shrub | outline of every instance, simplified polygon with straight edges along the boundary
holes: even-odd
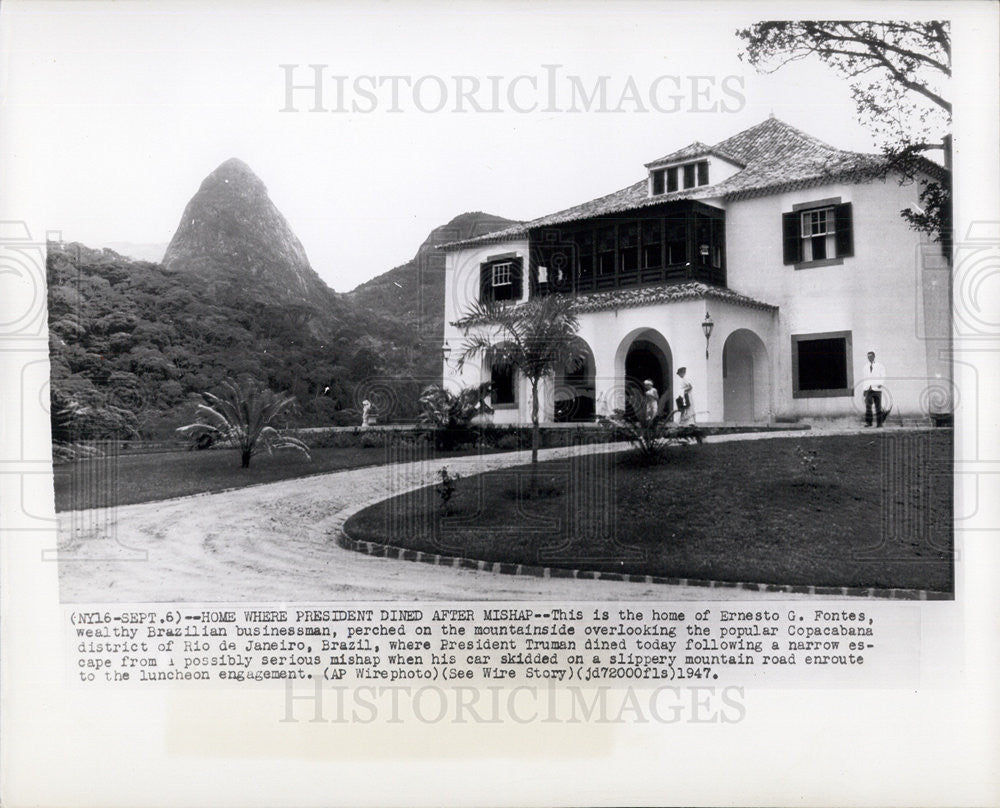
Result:
[[[517,434],[508,434],[497,439],[494,445],[499,449],[504,450],[516,450],[521,448],[521,442]]]
[[[477,386],[464,388],[457,394],[437,385],[432,385],[425,388],[419,399],[420,411],[419,423],[431,429],[437,449],[452,450],[464,444],[477,443],[480,434],[470,426],[472,421],[477,416],[494,412],[486,400],[492,385],[488,382]]]
[[[450,507],[449,503],[455,492],[456,488],[455,484],[461,477],[457,474],[450,474],[447,467],[442,467],[439,472],[442,481],[435,486],[435,490],[441,501],[441,507],[446,513],[450,513]]]
[[[660,413],[649,419],[642,408],[635,412],[616,409],[611,417],[601,416],[598,421],[613,434],[631,442],[641,460],[645,462],[658,462],[663,459],[665,449],[670,445],[693,442],[702,443],[705,435],[704,430],[694,424],[673,424],[671,420],[674,414]]]

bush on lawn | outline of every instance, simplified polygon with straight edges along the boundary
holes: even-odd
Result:
[[[601,416],[598,421],[613,434],[631,442],[639,459],[643,462],[652,463],[660,462],[664,457],[664,450],[671,445],[694,442],[703,443],[705,431],[694,424],[673,424],[672,419],[675,412],[657,414],[651,418],[647,417],[644,408],[635,408],[635,410],[616,409],[611,416]]]
[[[276,450],[292,449],[299,452],[309,459],[308,447],[301,440],[280,432],[271,425],[275,419],[294,404],[296,398],[288,393],[279,393],[265,387],[250,376],[238,381],[222,382],[220,395],[207,392],[201,393],[205,403],[197,405],[197,414],[202,420],[176,429],[178,433],[196,441],[208,436],[212,442],[239,450],[242,468],[248,468],[252,457],[263,450],[270,454]]]

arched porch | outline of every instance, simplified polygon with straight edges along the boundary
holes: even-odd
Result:
[[[771,417],[771,385],[768,354],[762,339],[752,331],[746,328],[734,330],[724,342],[722,359],[724,420],[728,422],[745,423],[768,421]]]
[[[630,332],[620,343],[615,356],[615,385],[617,396],[614,405],[629,412],[642,405],[644,398],[643,382],[647,379],[651,380],[658,393],[661,411],[670,412],[673,387],[673,357],[668,341],[660,332],[652,328],[642,328]]]

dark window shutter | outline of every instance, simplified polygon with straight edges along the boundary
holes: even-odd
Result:
[[[709,166],[708,161],[699,161],[697,164],[697,181],[699,186],[709,184]]]
[[[852,203],[834,205],[836,253],[837,257],[853,256],[853,236],[852,213]]]
[[[480,302],[489,302],[492,298],[492,265],[487,262],[480,264]]]
[[[796,212],[782,213],[783,249],[783,264],[798,264],[802,259],[802,250],[800,230],[800,214]]]
[[[683,187],[687,189],[695,187],[695,165],[692,163],[682,165],[683,175]]]
[[[511,260],[511,299],[517,301],[521,299],[523,292],[523,273],[522,269],[523,263],[521,258],[515,258]]]

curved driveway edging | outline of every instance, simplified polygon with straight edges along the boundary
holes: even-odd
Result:
[[[538,566],[506,562],[494,562],[464,557],[448,556],[352,538],[341,527],[341,535],[336,540],[338,545],[344,549],[372,556],[426,563],[438,566],[462,568],[509,575],[521,575],[542,578],[570,578],[590,580],[600,580],[717,589],[739,589],[758,592],[789,593],[828,596],[844,596],[878,598],[900,600],[952,600],[953,594],[928,590],[893,588],[886,589],[874,588],[766,584],[749,582],[732,582],[703,579],[695,579]]]
[[[930,590],[899,588],[848,587],[737,582],[672,577],[532,565],[507,562],[496,562],[460,556],[450,556],[354,538],[350,536],[345,527],[347,520],[357,513],[380,502],[418,490],[427,485],[414,485],[391,496],[369,501],[339,513],[339,533],[335,540],[341,548],[371,556],[410,561],[444,567],[468,569],[507,575],[611,581],[715,589],[737,589],[756,592],[848,597],[861,597],[900,600],[953,600],[953,593]],[[755,439],[792,436],[806,436],[801,433],[755,433]],[[727,441],[739,439],[736,434],[714,437]],[[623,444],[603,444],[618,450]],[[474,474],[483,474],[497,469],[484,469]],[[830,433],[812,432],[811,436],[819,436]]]

